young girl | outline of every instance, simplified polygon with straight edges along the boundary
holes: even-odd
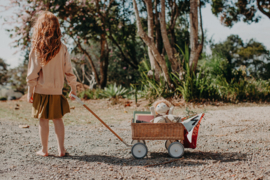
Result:
[[[73,74],[71,62],[69,54],[65,45],[60,42],[61,34],[59,21],[56,16],[49,12],[45,12],[39,16],[35,25],[32,40],[32,49],[29,56],[28,73],[26,78],[28,86],[28,102],[33,103],[32,110],[32,117],[39,118],[39,131],[42,148],[36,155],[48,156],[49,121],[49,120],[53,120],[58,143],[58,148],[59,156],[65,156],[66,152],[64,145],[64,140],[65,132],[62,118],[66,113],[70,112],[69,105],[66,99],[62,94],[62,90],[64,83],[64,77],[65,77],[71,89],[69,96],[74,101],[70,94],[76,94],[76,76]]]

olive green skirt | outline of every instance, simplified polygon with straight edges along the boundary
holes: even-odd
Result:
[[[34,118],[51,119],[49,120],[62,118],[65,114],[70,112],[70,110],[68,102],[64,95],[47,95],[34,93],[33,100],[32,113],[32,117]]]

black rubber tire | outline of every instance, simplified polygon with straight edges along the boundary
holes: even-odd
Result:
[[[137,143],[132,146],[131,152],[134,158],[135,157],[137,159],[141,159],[145,157],[147,155],[148,151],[147,146],[144,144],[140,142]],[[144,149],[145,151],[146,152],[141,155],[142,156],[138,156],[134,153],[136,153],[135,150],[137,146],[140,146],[146,148]]]

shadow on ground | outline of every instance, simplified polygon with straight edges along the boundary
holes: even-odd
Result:
[[[247,154],[243,153],[229,152],[223,153],[225,152],[192,152],[188,151],[184,153],[184,158],[180,160],[175,159],[170,157],[167,153],[150,153],[146,158],[142,159],[136,159],[132,157],[130,158],[121,158],[112,156],[98,155],[90,155],[74,156],[70,155],[66,157],[62,157],[62,158],[67,159],[77,160],[87,162],[97,162],[104,163],[110,165],[115,165],[136,166],[145,166],[153,164],[160,164],[160,165],[165,167],[175,166],[175,164],[171,166],[170,161],[175,162],[177,162],[177,165],[186,166],[198,166],[206,164],[208,164],[210,159],[213,163],[220,162],[225,162],[246,161],[247,159]],[[59,157],[54,157],[57,158]]]

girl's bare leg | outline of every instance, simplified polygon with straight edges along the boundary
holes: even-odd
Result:
[[[40,119],[39,124],[39,130],[40,138],[42,146],[42,149],[40,151],[36,152],[37,155],[46,156],[48,156],[48,146],[49,130],[49,120],[47,119]]]
[[[57,137],[58,145],[58,149],[59,155],[60,157],[65,156],[66,151],[64,147],[64,143],[65,131],[63,120],[61,118],[59,119],[55,119],[53,120],[55,128],[55,132]]]

